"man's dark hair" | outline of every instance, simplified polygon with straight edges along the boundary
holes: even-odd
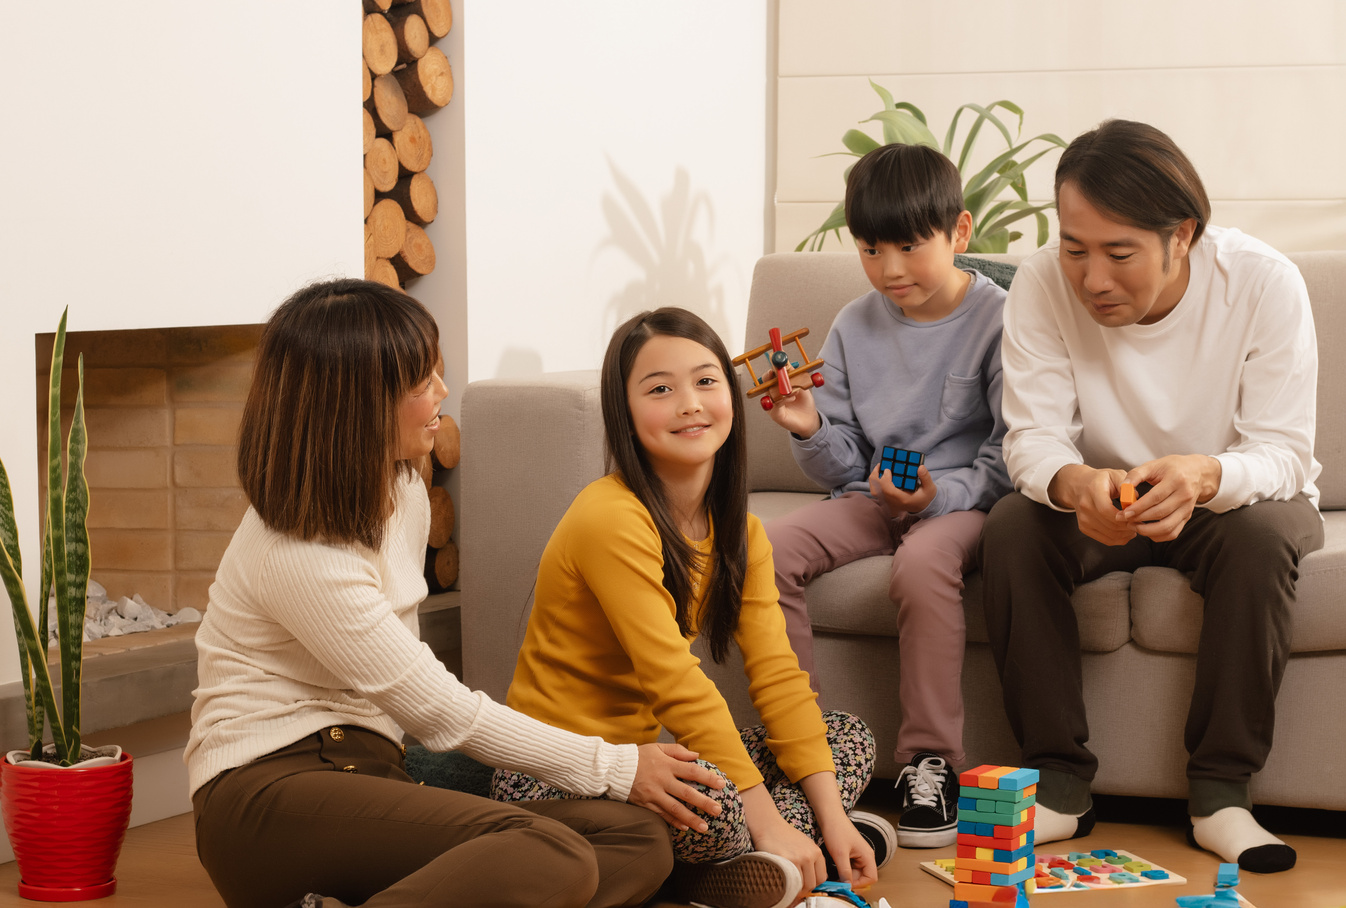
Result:
[[[1055,192],[1058,203],[1062,185],[1069,181],[1092,206],[1122,223],[1158,233],[1166,248],[1176,228],[1189,217],[1197,222],[1191,242],[1199,240],[1210,217],[1210,203],[1201,180],[1191,162],[1168,135],[1148,124],[1111,118],[1073,140],[1059,159],[1055,179]]]
[[[852,236],[866,243],[886,242],[903,244],[928,239],[940,231],[951,239],[964,205],[959,171],[951,161],[937,150],[921,145],[889,144],[867,153],[853,167],[848,178],[844,203],[847,226]]]

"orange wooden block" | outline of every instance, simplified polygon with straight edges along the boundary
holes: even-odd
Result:
[[[1134,485],[1130,483],[1120,483],[1119,500],[1122,508],[1124,509],[1135,503],[1137,499],[1136,490]]]
[[[1018,890],[1016,886],[996,886],[962,882],[956,882],[954,886],[954,896],[955,900],[988,902],[997,903],[1002,905],[1007,902],[1012,905],[1016,900]]]
[[[1016,771],[1017,767],[998,766],[986,764],[960,774],[959,779],[961,785],[990,789],[997,789],[999,785],[997,780],[1008,773]]]

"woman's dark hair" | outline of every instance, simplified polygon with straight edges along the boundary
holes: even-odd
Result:
[[[959,171],[949,159],[937,150],[921,145],[889,144],[866,153],[851,169],[847,182],[844,205],[847,227],[853,237],[870,244],[881,242],[904,244],[925,240],[941,232],[951,239],[960,215],[965,208]]]
[[[1168,135],[1148,124],[1111,118],[1073,140],[1060,157],[1055,174],[1055,192],[1058,203],[1062,185],[1069,181],[1094,208],[1124,223],[1158,233],[1167,250],[1170,238],[1182,222],[1190,217],[1196,221],[1192,244],[1200,238],[1210,217],[1211,206],[1203,184],[1192,163]]]
[[[382,284],[353,278],[312,284],[294,294],[277,308],[264,327],[241,424],[237,463],[240,482],[250,502],[268,528],[294,537],[379,547],[394,504],[394,486],[399,469],[410,469],[410,463],[397,461],[399,404],[411,389],[428,379],[438,363],[438,329],[432,316],[414,298]]]
[[[690,339],[714,353],[725,376],[732,401],[733,422],[727,438],[715,455],[711,480],[704,499],[714,538],[710,577],[703,610],[696,623],[709,644],[711,657],[723,663],[738,624],[747,560],[747,499],[744,409],[733,364],[721,339],[702,318],[685,309],[666,307],[637,315],[618,327],[607,348],[601,374],[601,398],[605,429],[605,468],[616,472],[650,514],[660,535],[664,564],[663,585],[675,602],[677,626],[686,636],[692,625],[688,613],[692,595],[691,577],[700,556],[681,532],[671,512],[663,486],[649,465],[643,448],[637,442],[627,395],[627,383],[637,354],[652,336],[669,336]]]

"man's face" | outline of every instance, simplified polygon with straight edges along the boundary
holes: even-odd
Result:
[[[1112,219],[1089,202],[1071,182],[1064,182],[1058,194],[1058,208],[1060,243],[1059,258],[1064,274],[1090,317],[1105,328],[1136,324],[1152,324],[1162,319],[1177,305],[1185,291],[1189,273],[1187,254],[1196,222],[1190,219],[1183,222],[1165,244],[1158,233]]]

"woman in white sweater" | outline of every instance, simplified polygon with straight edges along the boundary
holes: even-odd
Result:
[[[358,905],[620,906],[642,904],[655,892],[673,864],[667,820],[676,828],[705,825],[682,801],[714,814],[714,803],[687,783],[721,784],[677,745],[615,746],[546,726],[464,687],[418,639],[417,605],[427,591],[422,571],[430,515],[424,486],[410,464],[432,448],[445,388],[437,371],[438,333],[431,315],[410,296],[376,283],[340,279],[304,288],[279,307],[265,326],[240,432],[238,476],[251,504],[222,560],[197,639],[199,680],[186,753],[200,858],[229,908]],[[403,769],[403,729],[434,750],[458,750],[492,766],[520,770],[576,794],[606,798],[511,805],[413,783]]]

